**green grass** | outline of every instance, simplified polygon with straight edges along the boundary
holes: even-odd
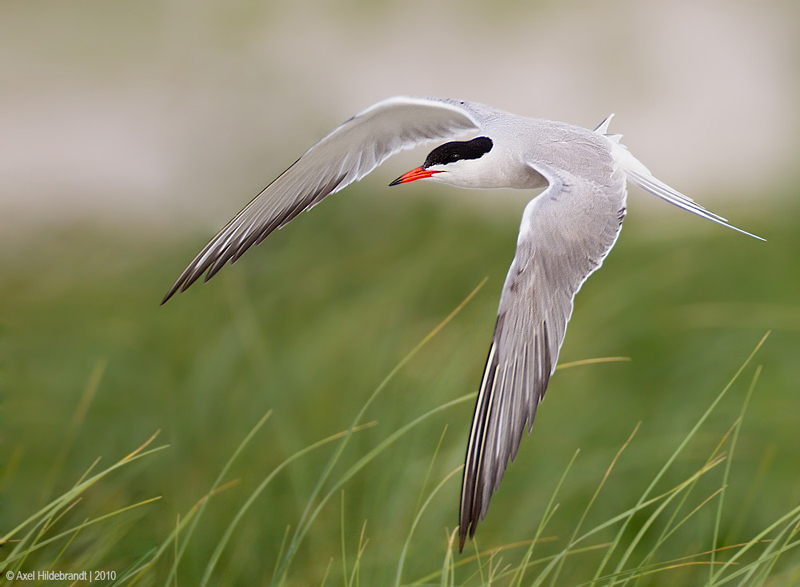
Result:
[[[137,584],[261,584],[280,579],[287,585],[493,584],[596,585],[774,584],[798,582],[800,555],[789,547],[797,541],[800,386],[800,311],[795,253],[800,247],[792,210],[739,224],[769,239],[763,244],[664,208],[656,227],[637,216],[635,193],[620,241],[603,267],[580,292],[561,362],[608,356],[630,356],[631,362],[581,365],[557,372],[531,435],[524,442],[472,544],[460,556],[452,547],[464,446],[503,278],[513,253],[519,209],[490,218],[430,200],[396,199],[388,208],[372,194],[355,191],[303,216],[214,279],[159,307],[161,295],[208,235],[189,238],[87,227],[64,229],[0,252],[0,366],[3,385],[0,538],[20,527],[0,549],[0,566],[24,570],[111,570]],[[433,338],[425,339],[488,275],[488,282]],[[768,330],[774,332],[722,398],[720,394]],[[159,436],[133,458],[125,458],[159,431]]]

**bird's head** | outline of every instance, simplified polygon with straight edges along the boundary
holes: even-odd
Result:
[[[484,135],[467,141],[453,141],[438,146],[429,153],[423,165],[404,174],[388,185],[393,186],[422,179],[430,179],[444,183],[465,187],[475,187],[476,179],[480,176],[483,165],[477,165],[484,162],[480,159],[492,150],[493,141]]]

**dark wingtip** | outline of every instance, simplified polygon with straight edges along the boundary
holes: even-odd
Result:
[[[162,306],[178,291],[180,282],[179,282],[175,284],[174,284],[163,298],[160,304]]]

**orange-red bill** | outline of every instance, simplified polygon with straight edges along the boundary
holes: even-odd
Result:
[[[442,170],[435,170],[425,169],[422,167],[418,167],[404,174],[389,184],[389,186],[393,186],[418,180],[430,177],[435,174],[444,171]]]

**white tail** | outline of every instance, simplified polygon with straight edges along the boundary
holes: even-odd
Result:
[[[606,135],[606,131],[611,117],[608,117],[596,130],[610,139],[612,154],[615,160],[625,172],[628,180],[639,188],[668,202],[682,209],[693,213],[701,217],[759,240],[764,241],[765,239],[729,224],[725,218],[706,209],[688,197],[655,178],[645,166],[631,154],[629,150],[619,142],[620,135]]]

